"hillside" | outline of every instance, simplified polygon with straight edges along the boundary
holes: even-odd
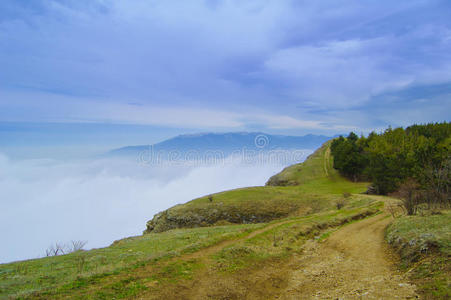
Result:
[[[217,224],[238,223],[259,223],[290,216],[305,215],[331,209],[339,199],[343,198],[343,193],[356,194],[364,192],[368,183],[352,183],[340,176],[337,171],[332,168],[328,142],[312,154],[304,163],[292,165],[270,179],[267,186],[245,188],[222,192],[195,199],[184,204],[173,207],[158,214],[148,222],[145,233],[160,232],[175,228],[209,226]],[[359,195],[353,195],[350,200],[355,201],[364,198]],[[286,182],[290,182],[289,186],[284,186]]]
[[[0,265],[0,298],[23,299],[271,299],[326,299],[367,297],[380,299],[417,297],[416,286],[411,284],[410,274],[396,270],[401,262],[384,240],[384,232],[392,217],[383,210],[384,203],[395,203],[394,198],[364,195],[367,183],[354,183],[340,176],[333,168],[328,143],[326,143],[303,163],[289,167],[271,179],[267,186],[227,191],[204,197],[171,208],[161,213],[148,223],[147,234],[117,241],[109,247],[77,252],[71,254]],[[444,249],[449,249],[449,223],[444,215],[439,215],[435,224],[420,233],[411,230],[415,223],[424,221],[420,217],[413,219],[398,218],[390,228],[388,236],[396,241],[415,239],[421,234]],[[446,268],[435,269],[423,268],[423,274],[412,272],[420,278],[432,278],[424,288],[424,281],[415,279],[420,292],[445,298],[449,290]],[[445,256],[431,250],[419,253],[421,258],[434,254],[444,267],[449,266]]]

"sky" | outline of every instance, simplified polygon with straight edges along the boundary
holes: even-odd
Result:
[[[16,136],[13,132],[25,132],[20,139],[25,140],[32,130],[39,141],[39,132],[54,136],[45,127],[52,123],[57,130],[72,128],[74,139],[82,133],[95,135],[109,145],[158,141],[176,134],[191,132],[261,131],[297,135],[312,133],[330,134],[379,130],[389,126],[406,126],[410,124],[451,120],[451,4],[448,0],[369,1],[337,0],[330,1],[270,0],[194,0],[190,1],[162,0],[1,0],[0,5],[0,132],[3,140]],[[110,142],[117,132],[116,143]],[[133,132],[130,137],[122,132]]]

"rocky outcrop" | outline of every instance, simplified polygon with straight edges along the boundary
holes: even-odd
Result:
[[[289,180],[281,178],[277,175],[274,175],[267,181],[266,186],[295,186],[300,184],[297,181],[293,180]]]
[[[277,219],[285,217],[297,209],[296,205],[286,205],[283,207],[274,208],[268,207],[258,207],[258,204],[251,206],[243,206],[226,205],[212,203],[203,207],[190,208],[190,207],[177,206],[161,212],[155,215],[151,220],[147,222],[144,234],[149,233],[156,233],[178,228],[191,228],[234,223],[235,224],[244,224],[268,222]]]
[[[301,184],[295,180],[293,175],[291,174],[301,172],[302,168],[302,164],[297,164],[285,168],[279,173],[273,176],[267,181],[265,185],[268,186],[295,186]]]

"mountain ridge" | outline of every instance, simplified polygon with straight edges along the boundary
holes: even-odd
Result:
[[[218,133],[208,132],[210,133],[185,134],[174,137],[155,144],[127,146],[111,150],[106,154],[113,156],[123,156],[138,155],[150,149],[163,152],[175,151],[183,153],[191,151],[197,151],[202,153],[208,151],[223,151],[227,156],[234,151],[243,149],[264,151],[277,150],[315,149],[332,138],[324,135],[316,135],[310,134],[302,136],[296,136],[267,134],[263,132],[236,132]]]

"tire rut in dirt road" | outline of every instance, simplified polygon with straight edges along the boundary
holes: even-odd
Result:
[[[245,240],[248,240],[260,234],[264,233],[277,227],[285,224],[295,222],[292,220],[288,220],[286,221],[280,221],[266,226],[260,229],[253,231],[247,235],[243,237],[237,239],[225,240],[207,248],[199,250],[199,251],[182,256],[180,259],[186,260],[195,259],[199,258],[205,260],[210,260],[209,256],[213,254],[218,252],[227,247]]]
[[[233,278],[228,278],[219,274],[213,269],[214,263],[211,255],[220,251],[225,248],[250,239],[258,235],[262,234],[279,226],[289,223],[296,222],[295,220],[283,220],[268,225],[264,227],[251,232],[245,236],[240,238],[222,241],[212,246],[205,248],[193,253],[187,254],[177,258],[177,260],[190,261],[194,261],[205,266],[202,270],[197,273],[193,279],[186,282],[182,282],[162,291],[157,294],[144,294],[138,299],[175,299],[179,300],[188,299],[242,299],[242,294],[248,292],[241,289],[247,284]],[[260,281],[266,281],[266,274]],[[263,298],[259,297],[257,299],[268,299],[264,296]],[[278,266],[273,266],[276,270]]]
[[[396,269],[397,258],[384,240],[384,231],[390,220],[385,214],[369,218],[346,226],[334,233],[325,241],[321,243],[310,241],[306,243],[303,254],[295,256],[289,266],[291,272],[287,288],[279,294],[279,299],[413,299],[418,297],[414,286],[410,285],[407,281]]]

